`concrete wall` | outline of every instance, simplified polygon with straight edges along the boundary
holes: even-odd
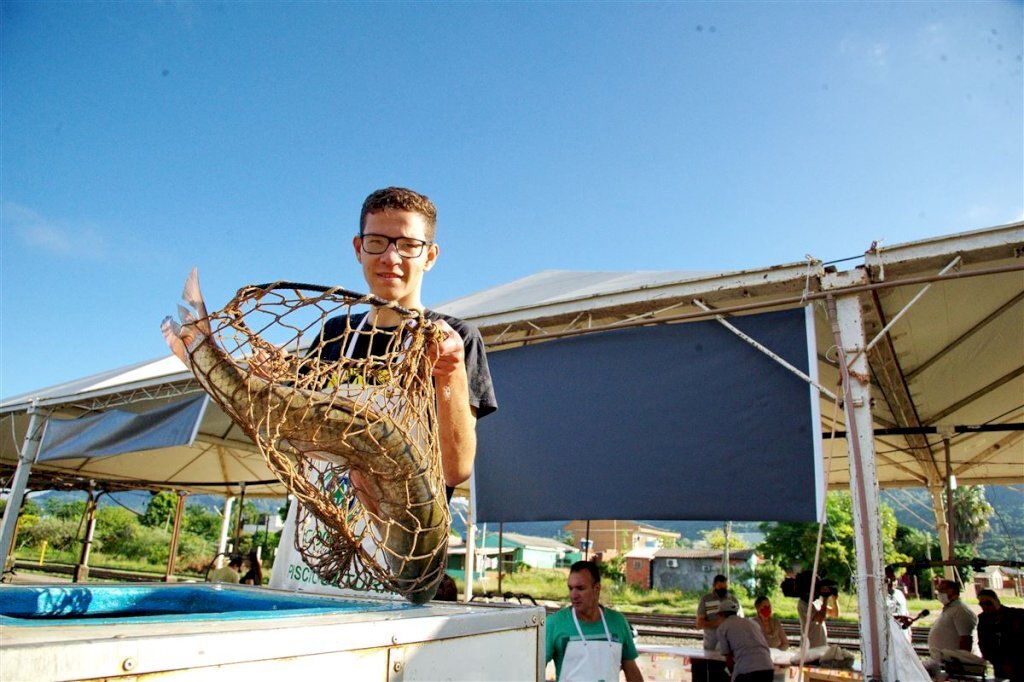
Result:
[[[658,557],[653,561],[652,576],[652,587],[663,589],[675,589],[694,592],[696,591],[705,592],[710,590],[714,576],[721,572],[722,565],[720,559],[708,558],[676,558],[677,567],[672,567],[668,564],[673,559]],[[738,571],[754,568],[754,561],[730,561],[730,573],[734,575]]]
[[[713,577],[720,572],[722,562],[711,559],[674,559],[678,566],[674,568],[669,565],[670,559],[659,558],[653,562],[652,577],[652,587],[662,589],[675,589],[685,591],[704,591],[710,589]]]

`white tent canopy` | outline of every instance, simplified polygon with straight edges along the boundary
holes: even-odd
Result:
[[[873,250],[866,254],[863,266],[837,274],[816,260],[736,273],[546,271],[438,306],[438,310],[470,320],[482,330],[490,352],[589,329],[708,318],[694,300],[720,310],[744,311],[791,307],[815,300],[820,378],[822,385],[835,391],[838,384],[833,335],[823,302],[825,292],[857,291],[863,305],[869,341],[887,323],[901,315],[869,355],[873,393],[872,416],[877,434],[878,482],[883,487],[929,486],[941,477],[945,451],[937,429],[952,428],[951,463],[960,483],[1011,483],[1024,481],[1024,430],[1007,425],[1024,421],[1024,222]],[[168,356],[5,399],[0,404],[0,465],[14,466],[26,432],[30,407],[55,417],[76,417],[114,407],[141,412],[198,392],[199,386],[176,358]],[[279,496],[285,490],[266,483],[275,479],[249,440],[215,405],[210,405],[189,452],[164,453],[129,464],[122,456],[114,472],[103,472],[81,463],[56,467],[65,474],[165,482],[168,487],[200,482],[202,491],[231,494],[242,481]],[[828,486],[842,489],[849,482],[844,442],[837,442]],[[823,433],[831,431],[832,401],[822,399]],[[185,460],[179,466],[157,467],[156,463],[177,458]],[[955,258],[959,259],[953,270],[929,284]],[[926,286],[928,290],[902,314],[902,309]],[[992,430],[968,431],[961,428],[983,425]],[[932,431],[924,434],[898,434],[899,430]],[[837,430],[846,429],[841,410]]]
[[[744,312],[800,305],[803,301],[815,302],[820,384],[838,393],[838,372],[833,331],[826,312],[825,294],[856,293],[862,304],[868,342],[888,323],[896,321],[868,354],[873,395],[872,408],[878,463],[878,483],[884,487],[922,487],[942,480],[945,453],[940,430],[949,428],[953,472],[961,483],[1016,484],[1024,479],[1024,324],[1024,222],[873,250],[865,255],[863,266],[838,274],[817,260],[733,273],[616,273],[547,271],[443,305],[445,312],[474,321],[482,330],[490,352],[591,329],[708,318],[694,300],[716,309]],[[848,487],[849,471],[844,438],[835,443],[829,486],[838,489]],[[821,412],[826,439],[832,428],[833,401],[823,397]],[[839,410],[837,431],[846,432],[844,416]],[[944,275],[938,274],[956,259],[956,265]],[[926,292],[904,311],[905,307],[925,288]]]
[[[190,444],[102,457],[86,457],[34,462],[33,472],[55,478],[93,480],[115,484],[121,487],[160,488],[229,496],[238,495],[244,483],[246,496],[284,497],[288,492],[267,466],[262,456],[248,437],[212,402],[204,412],[194,439]],[[171,357],[137,364],[5,400],[0,406],[0,465],[8,469],[17,465],[19,452],[25,441],[32,409],[48,418],[68,419],[101,413],[114,409],[143,413],[201,393],[199,386],[177,358]]]
[[[851,437],[826,446],[829,487],[851,489],[857,526],[857,567],[865,671],[873,677],[892,677],[881,589],[880,531],[877,526],[877,487],[927,486],[931,491],[944,552],[948,557],[942,491],[954,475],[961,483],[1020,483],[1024,476],[1024,222],[869,250],[862,265],[841,272],[816,260],[729,273],[598,273],[544,272],[437,307],[478,325],[491,352],[592,330],[708,319],[710,310],[726,316],[814,303],[820,385],[844,398],[844,411],[834,409],[831,397],[820,404],[823,432],[850,430]],[[36,442],[26,438],[32,413],[37,424],[48,416],[69,417],[93,413],[114,406],[141,411],[200,390],[175,358],[165,358],[12,398],[0,403],[0,464],[9,470],[19,463],[19,447]],[[242,479],[254,485],[272,479],[250,442],[211,404],[189,449],[160,453],[160,460],[176,464],[156,474],[154,451],[118,456],[118,471],[98,472],[87,462],[50,463],[56,474],[144,481],[162,479],[166,487],[197,490],[208,485],[227,493]],[[5,514],[0,554],[9,546],[11,524]],[[207,468],[187,472],[185,464],[202,459]],[[32,462],[35,452],[24,452],[21,460]],[[839,376],[845,370],[851,379],[840,385]]]

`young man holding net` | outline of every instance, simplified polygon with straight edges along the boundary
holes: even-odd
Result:
[[[276,561],[270,585],[277,587],[372,590],[397,593],[417,604],[432,598],[443,575],[450,527],[447,499],[454,487],[471,476],[476,452],[476,420],[497,408],[480,332],[464,321],[424,309],[421,299],[423,277],[435,264],[440,250],[434,240],[437,210],[427,197],[403,188],[389,188],[372,193],[363,204],[359,230],[352,243],[371,295],[286,281],[243,287],[223,309],[209,314],[194,270],[187,280],[178,323],[168,316],[160,326],[169,345],[208,392],[257,445],[270,467],[297,499],[285,524],[295,544],[281,542],[285,561]],[[309,350],[299,357],[283,349],[302,346],[303,335],[314,334]]]
[[[428,197],[405,188],[391,187],[371,192],[362,205],[359,230],[351,243],[371,294],[410,310],[423,310],[426,317],[437,324],[444,337],[431,349],[437,358],[433,371],[437,400],[436,407],[442,466],[449,497],[454,487],[468,479],[472,472],[476,449],[476,421],[497,409],[482,337],[476,328],[459,319],[425,309],[422,302],[423,277],[436,264],[440,250],[435,240],[437,209]],[[376,307],[359,320],[333,318],[327,322],[322,338],[326,340],[316,351],[323,361],[334,361],[344,356],[355,358],[381,354],[390,342],[387,331],[400,323],[400,314],[386,307]],[[340,333],[346,327],[371,330],[382,333],[357,334],[346,349],[338,339],[354,337]]]

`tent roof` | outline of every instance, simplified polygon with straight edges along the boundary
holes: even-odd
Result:
[[[733,314],[814,303],[820,384],[834,390],[839,383],[832,332],[822,301],[827,293],[859,292],[869,339],[898,316],[882,342],[869,352],[874,401],[878,481],[883,486],[924,486],[944,471],[944,450],[938,434],[900,435],[898,430],[1024,423],[1024,223],[1013,224],[874,249],[864,255],[864,264],[840,273],[815,260],[736,272],[590,272],[546,271],[437,306],[438,310],[462,317],[478,325],[491,352],[588,330],[641,324],[678,323],[709,317],[694,301]],[[201,390],[176,358],[169,356],[0,400],[0,464],[14,465],[27,425],[27,411],[33,402],[57,416],[72,417],[113,406],[141,411]],[[1024,483],[1024,430],[955,432],[950,440],[953,470],[962,483]],[[219,492],[231,491],[236,480],[273,480],[252,445],[215,405],[210,405],[196,441],[203,454],[211,453]],[[162,476],[168,488],[201,481],[187,474],[157,473],[150,460],[131,471],[123,465],[115,474],[149,481]],[[845,443],[841,438],[824,453],[833,452],[829,487],[843,488],[849,485]],[[831,430],[832,401],[822,398],[823,433]],[[958,257],[956,269],[930,284],[944,267]],[[244,460],[240,472],[229,468],[224,457]],[[902,309],[925,287],[929,289],[903,314]],[[838,431],[846,429],[839,410]]]
[[[1024,222],[871,249],[861,265],[841,273],[815,260],[737,272],[582,273],[547,271],[438,306],[440,310],[465,317],[478,325],[491,352],[589,330],[641,324],[680,322],[709,317],[694,301],[735,314],[814,303],[820,385],[837,392],[839,384],[833,334],[824,303],[826,294],[856,291],[861,299],[869,343],[890,321],[896,321],[870,353],[877,473],[880,486],[915,487],[936,483],[945,469],[943,441],[938,433],[900,435],[899,431],[982,426],[1009,430],[969,431],[959,428],[950,439],[952,469],[961,483],[1014,483],[1024,481],[1024,431],[1010,425],[1024,423]],[[850,478],[844,438],[839,436],[833,446],[825,443],[825,455],[832,453],[829,487],[846,488]],[[823,433],[831,433],[833,400],[823,397],[821,408]],[[835,427],[842,437],[845,427],[841,409]],[[958,263],[945,276],[937,276],[956,259]],[[925,287],[927,291],[903,312]]]

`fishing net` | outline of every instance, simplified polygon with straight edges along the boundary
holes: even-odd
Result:
[[[242,288],[225,308],[209,315],[213,341],[222,351],[212,363],[201,344],[189,352],[193,371],[209,393],[257,445],[271,468],[299,502],[295,543],[306,564],[326,583],[354,589],[395,591],[418,603],[431,598],[444,572],[450,519],[441,468],[428,344],[440,334],[435,325],[422,315],[377,298],[340,289],[282,282]],[[374,312],[383,308],[394,310],[399,321],[395,327],[378,326]]]

